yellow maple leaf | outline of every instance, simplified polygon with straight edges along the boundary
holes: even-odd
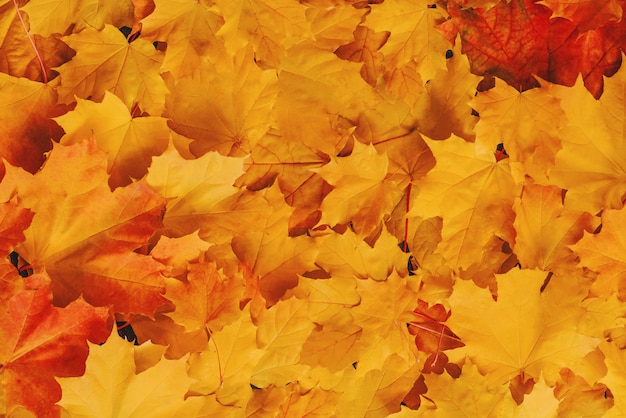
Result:
[[[538,182],[546,182],[548,172],[554,164],[556,154],[561,146],[561,142],[559,129],[565,125],[567,120],[560,106],[560,100],[552,94],[551,84],[546,83],[539,88],[532,89],[521,92],[517,89],[497,79],[494,88],[477,94],[470,104],[479,114],[480,118],[475,127],[476,139],[477,144],[493,152],[499,143],[503,143],[511,162],[515,164],[513,172],[518,182],[523,181],[524,174],[528,174]]]
[[[624,141],[626,134],[624,121],[625,117],[624,105],[625,101],[626,66],[622,66],[615,76],[605,79],[605,92],[599,100],[590,97],[580,78],[571,89],[559,88],[556,94],[560,99],[568,119],[567,125],[563,127],[560,134],[563,149],[557,154],[554,166],[549,174],[552,183],[568,191],[564,204],[567,209],[586,211],[596,215],[602,208],[619,209],[623,208],[625,181],[626,160],[622,151],[626,145]]]
[[[108,170],[111,175],[109,183],[113,188],[130,184],[133,179],[140,179],[145,175],[153,157],[162,153],[167,147],[169,136],[169,130],[164,118],[154,117],[133,118],[125,104],[115,95],[105,91],[102,103],[96,103],[89,100],[78,99],[75,109],[54,119],[61,125],[66,132],[60,142],[65,145],[74,144],[90,137],[94,137],[100,148],[108,154]]]
[[[309,35],[305,17],[305,9],[301,4],[292,2],[288,0],[277,0],[269,3],[258,0],[216,0],[216,6],[224,17],[224,25],[220,28],[219,33],[224,39],[224,43],[229,52],[234,53],[249,43],[253,46],[257,64],[263,68],[277,68],[286,49]]]
[[[546,418],[557,418],[563,416],[559,414],[559,403],[554,394],[554,389],[545,382],[542,378],[540,381],[534,384],[532,392],[524,397],[524,401],[519,405],[514,401],[512,397],[506,397],[504,401],[504,407],[502,412],[503,416],[514,418],[535,418],[539,417]]]
[[[616,343],[604,341],[599,345],[605,357],[608,370],[607,375],[601,379],[601,382],[607,385],[613,395],[615,402],[612,408],[608,410],[604,416],[608,418],[619,417],[623,417],[626,413],[626,385],[623,377],[626,370],[626,359],[625,350],[618,347]]]
[[[356,284],[354,279],[333,277],[326,279],[313,279],[305,277],[299,277],[299,282],[297,287],[292,290],[293,294],[300,299],[305,299],[310,302],[309,311],[309,316],[314,323],[319,324],[325,324],[328,320],[332,321],[336,315],[339,315],[348,308],[357,305],[360,301],[360,297],[356,290]]]
[[[446,60],[446,70],[438,70],[430,80],[425,84],[423,93],[418,97],[412,111],[416,116],[420,132],[433,139],[446,139],[452,134],[469,140],[474,138],[474,126],[478,120],[472,113],[469,103],[476,91],[476,87],[480,78],[470,73],[469,63],[466,56],[461,54],[461,48],[458,44],[454,49],[450,49],[452,56]]]
[[[317,264],[334,277],[355,277],[359,279],[365,279],[369,278],[380,281],[385,280],[392,271],[394,264],[394,258],[402,257],[401,252],[396,245],[397,241],[384,227],[373,248],[349,229],[342,234],[333,233],[323,238],[320,247]]]
[[[622,210],[605,210],[602,214],[602,230],[597,234],[586,233],[575,245],[571,247],[580,258],[580,263],[598,273],[597,277],[591,287],[591,295],[607,297],[614,292],[618,293],[620,300],[626,299],[626,277],[623,267],[626,260],[624,256],[624,243],[622,223],[626,213]]]
[[[360,326],[363,331],[357,347],[360,359],[358,369],[362,371],[384,369],[384,364],[388,357],[393,353],[408,364],[414,364],[419,357],[415,343],[407,328],[407,324],[415,318],[413,312],[417,304],[417,289],[419,282],[415,276],[401,277],[393,272],[385,282],[377,282],[370,279],[357,281],[357,291],[362,301],[349,311],[354,317],[354,323]]]
[[[393,34],[388,41],[380,50],[384,57],[384,66],[389,69],[401,67],[414,61],[418,63],[417,68],[423,80],[428,80],[434,77],[437,70],[446,68],[445,59],[446,52],[451,46],[440,32],[436,29],[436,25],[445,20],[445,15],[438,9],[429,7],[429,3],[425,1],[395,0],[373,5],[371,13],[366,17],[365,26],[379,32],[388,31]]]
[[[390,214],[395,205],[395,201],[401,197],[401,191],[392,181],[386,181],[388,162],[386,154],[379,154],[374,147],[355,142],[353,152],[347,157],[333,159],[316,172],[335,188],[324,199],[321,206],[322,216],[319,223],[333,226],[351,222],[352,226],[358,237],[366,237],[379,226],[385,214]],[[362,170],[366,165],[371,168],[367,170]]]
[[[118,337],[115,326],[105,345],[90,344],[90,353],[86,362],[86,370],[84,376],[73,378],[56,378],[63,390],[62,399],[58,402],[71,416],[82,417],[128,417],[134,414],[157,417],[186,416],[196,413],[194,403],[185,400],[185,393],[194,381],[186,375],[186,357],[179,360],[162,360],[152,367],[139,374],[135,374],[134,348],[131,344]]]
[[[346,39],[350,39],[353,33],[355,27],[361,23],[363,16],[368,11],[367,8],[357,8],[348,3],[343,3],[333,4],[333,7],[329,7],[323,2],[317,3],[311,2],[306,4],[305,16],[310,25],[311,34],[315,41],[316,45],[325,47],[330,51],[335,51]]]
[[[243,158],[225,157],[213,151],[193,160],[184,159],[175,148],[171,147],[160,156],[154,158],[145,181],[155,190],[168,199],[167,210],[163,221],[171,236],[182,236],[198,231],[199,237],[212,244],[230,243],[232,237],[255,229],[258,224],[269,212],[269,206],[263,196],[232,186],[243,173]]]
[[[426,385],[428,390],[424,396],[428,399],[422,400],[419,410],[419,417],[461,416],[480,418],[497,418],[503,416],[503,401],[508,394],[505,385],[489,389],[487,383],[487,378],[480,374],[476,366],[467,360],[463,366],[462,373],[463,378],[453,378],[447,372],[440,375],[430,373],[424,375]]]
[[[314,269],[314,262],[319,251],[316,238],[305,236],[289,237],[288,232],[288,221],[291,209],[282,199],[282,195],[275,186],[264,191],[268,204],[272,204],[270,213],[266,213],[264,218],[258,219],[257,223],[240,235],[232,237],[231,244],[233,252],[241,262],[246,264],[259,279],[259,287],[261,294],[269,306],[275,303],[284,295],[286,291],[296,286],[298,281],[298,275]]]
[[[515,187],[508,163],[504,160],[496,162],[492,152],[484,152],[473,144],[453,136],[445,141],[427,141],[437,161],[437,165],[423,178],[416,182],[417,189],[412,194],[408,216],[418,216],[425,218],[439,216],[443,218],[442,240],[438,248],[451,268],[466,269],[483,259],[491,256],[490,252],[484,253],[493,238],[498,237],[508,242],[513,242],[514,234],[512,226],[513,214],[511,208],[515,194]]]
[[[247,307],[236,320],[220,329],[211,332],[209,343],[205,350],[191,355],[189,361],[189,373],[191,377],[197,378],[198,382],[191,386],[191,391],[205,395],[215,393],[218,401],[222,404],[244,407],[253,395],[253,390],[250,385],[253,372],[259,361],[265,354],[263,350],[257,347],[256,335],[257,328],[252,321]]]
[[[70,61],[57,68],[61,78],[60,85],[57,89],[60,103],[70,103],[75,100],[75,96],[86,99],[101,100],[107,90],[113,93],[121,99],[129,110],[136,104],[143,110],[154,115],[160,115],[164,107],[166,88],[159,72],[163,56],[149,41],[139,38],[130,43],[118,29],[110,25],[106,25],[101,31],[89,27],[78,33],[62,38],[68,45],[78,51],[77,55]]]
[[[205,0],[199,1],[175,0],[154,0],[155,7],[153,12],[141,20],[142,28],[141,37],[150,41],[167,42],[167,49],[162,66],[162,71],[171,73],[176,79],[182,79],[187,76],[200,75],[202,67],[201,63],[207,58],[212,61],[218,58],[225,58],[224,46],[215,38],[217,32],[224,22],[222,17],[213,8],[213,2]]]
[[[525,381],[531,377],[536,383],[542,375],[548,382],[557,380],[560,367],[569,367],[576,371],[582,358],[596,347],[597,339],[580,334],[577,330],[578,321],[584,313],[579,301],[575,286],[566,286],[562,277],[553,277],[543,292],[539,292],[546,275],[540,271],[514,269],[505,274],[496,276],[498,288],[497,302],[493,300],[489,292],[476,286],[471,282],[460,280],[456,282],[450,301],[452,314],[447,323],[466,345],[452,352],[456,355],[468,355],[478,367],[481,373],[488,376],[490,388],[509,382],[520,374]]]
[[[244,48],[234,55],[232,62],[226,65],[208,68],[200,77],[179,79],[172,92],[167,98],[164,115],[170,119],[169,126],[178,133],[194,140],[190,145],[190,151],[196,156],[200,156],[209,151],[217,151],[224,155],[229,155],[238,157],[246,155],[267,132],[271,125],[271,119],[267,117],[276,97],[276,73],[272,71],[263,71],[254,64],[251,48]],[[205,94],[210,89],[211,95]]]
[[[65,34],[70,26],[76,32],[88,28],[94,28],[100,31],[106,23],[118,27],[132,25],[133,3],[129,0],[116,0],[112,1],[90,0],[69,1],[65,0],[32,0],[21,8],[29,15],[30,30],[34,33],[46,36],[56,33]]]
[[[271,385],[281,386],[291,382],[292,383],[307,376],[310,366],[299,363],[302,346],[307,339],[313,329],[314,324],[308,320],[308,309],[309,301],[292,298],[280,301],[269,309],[261,312],[257,319],[258,325],[256,337],[257,347],[265,351],[258,361],[252,373],[250,383],[259,388],[265,388]]]
[[[400,410],[400,402],[409,391],[420,373],[421,365],[413,361],[407,361],[399,355],[391,354],[386,360],[382,367],[361,372],[358,367],[353,381],[349,384],[339,400],[338,409],[339,416],[354,416],[370,418],[383,418]]]
[[[614,401],[612,396],[608,396],[607,386],[598,382],[591,385],[583,378],[574,374],[570,369],[563,369],[560,374],[562,379],[556,384],[554,391],[554,395],[559,401],[558,412],[559,416],[602,416],[612,406]]]
[[[529,183],[524,185],[521,196],[516,199],[514,205],[516,216],[514,223],[516,231],[515,243],[513,248],[523,268],[539,268],[546,271],[556,271],[560,269],[569,269],[575,263],[576,255],[568,246],[576,243],[583,235],[584,231],[593,232],[597,226],[599,220],[587,212],[569,211],[563,209],[562,198],[562,190],[555,186],[543,186]]]

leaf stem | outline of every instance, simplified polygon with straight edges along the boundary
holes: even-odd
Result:
[[[211,331],[207,325],[206,329],[209,336],[210,341],[212,341],[215,348],[217,358],[219,374],[220,382],[220,386],[222,386],[224,381],[223,373],[222,371],[221,360],[219,350]]]
[[[431,367],[435,367],[436,364],[438,359],[439,354],[441,351],[441,345],[445,329],[445,327],[442,323],[442,327],[440,333],[438,342],[437,349],[435,356],[432,363],[431,362]]]
[[[17,3],[17,0],[12,0],[18,17],[26,34],[37,57],[41,68],[44,81],[44,85],[48,83],[48,79],[45,67],[41,56],[35,44],[35,43],[28,30],[21,14],[21,12]]]
[[[405,220],[405,228],[404,239],[403,250],[405,253],[408,252],[408,237],[409,223],[408,216]],[[411,195],[412,183],[409,183],[407,190],[406,212],[408,213],[410,209],[410,199]]]

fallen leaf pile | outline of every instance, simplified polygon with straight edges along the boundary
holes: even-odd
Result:
[[[626,112],[626,24],[623,0],[369,0],[0,0],[0,415],[10,417],[458,417],[617,417],[626,415]]]

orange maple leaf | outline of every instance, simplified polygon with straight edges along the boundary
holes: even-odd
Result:
[[[50,85],[38,83],[26,79],[12,77],[4,73],[0,73],[0,127],[0,151],[3,157],[12,165],[19,166],[32,173],[38,170],[44,161],[44,153],[52,148],[51,138],[59,139],[61,131],[52,118],[60,114],[62,108],[57,105],[57,93]]]
[[[135,312],[153,316],[154,310],[165,301],[161,295],[165,287],[160,273],[162,265],[150,257],[132,252],[145,244],[155,230],[161,226],[161,218],[165,200],[153,192],[143,183],[135,183],[111,193],[107,183],[106,156],[96,148],[95,141],[85,141],[72,146],[56,145],[42,170],[34,175],[21,174],[19,169],[7,166],[7,175],[21,175],[19,183],[3,182],[3,186],[15,190],[23,206],[35,212],[32,223],[25,233],[27,239],[15,249],[37,271],[44,269],[50,274],[55,304],[65,305],[82,294],[87,301],[97,306],[114,305],[117,312]]]
[[[52,307],[51,294],[47,284],[49,280],[44,272],[32,277],[37,281],[37,289],[26,289],[14,295],[0,313],[0,337],[4,343],[0,347],[0,370],[6,398],[7,412],[11,412],[17,405],[22,405],[40,417],[59,417],[59,410],[52,405],[61,398],[61,389],[55,381],[53,376],[80,376],[84,371],[84,363],[88,353],[87,340],[98,343],[104,340],[109,332],[107,322],[109,315],[107,308],[95,308],[81,299],[74,301],[63,308]]]
[[[184,326],[187,332],[195,331],[201,329],[207,329],[211,332],[222,328],[237,319],[241,313],[239,306],[243,290],[241,277],[226,277],[217,270],[215,263],[200,263],[189,266],[189,272],[185,283],[175,279],[166,279],[166,292],[165,297],[174,303],[175,311],[167,314],[176,322]]]

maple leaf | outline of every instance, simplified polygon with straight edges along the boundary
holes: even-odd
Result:
[[[400,403],[419,375],[420,365],[414,361],[410,362],[395,354],[391,354],[387,359],[385,364],[379,369],[374,369],[361,373],[358,368],[353,382],[342,395],[339,402],[339,414],[369,417],[385,417],[400,410]]]
[[[345,369],[359,360],[358,351],[354,349],[362,335],[362,328],[356,325],[349,323],[343,323],[339,321],[332,321],[322,326],[318,324],[303,344],[300,362],[313,366],[320,366],[327,369],[332,373]]]
[[[565,208],[586,211],[595,214],[604,208],[618,209],[623,207],[624,191],[623,171],[626,163],[620,150],[624,147],[624,86],[626,82],[626,69],[622,68],[616,75],[606,80],[607,93],[597,101],[587,95],[579,81],[572,89],[560,89],[559,96],[569,122],[562,130],[562,150],[557,154],[555,164],[550,173],[550,178],[553,183],[568,190],[565,200]]]
[[[377,83],[383,56],[381,53],[377,52],[388,40],[390,33],[387,31],[378,33],[364,26],[357,26],[354,32],[354,41],[348,44],[338,47],[334,52],[338,57],[355,62],[363,62],[363,66],[361,70],[361,75],[368,84],[375,86]]]
[[[57,92],[49,85],[38,83],[22,78],[16,78],[0,73],[0,144],[0,151],[3,157],[12,165],[19,166],[32,173],[38,170],[44,161],[44,153],[52,148],[51,138],[60,139],[61,133],[58,125],[51,119],[63,112],[57,104]]]
[[[102,29],[106,23],[119,27],[129,24],[132,20],[132,5],[130,0],[119,0],[108,2],[104,2],[100,0],[83,0],[72,2],[61,0],[32,0],[21,8],[28,13],[32,33],[47,36],[54,33],[64,34],[72,26],[73,31],[78,32],[86,28]]]
[[[54,376],[78,376],[84,372],[84,363],[88,352],[87,341],[99,342],[105,339],[108,333],[107,320],[109,316],[107,308],[96,308],[79,299],[62,308],[52,307],[46,273],[38,273],[38,289],[25,289],[14,295],[0,313],[0,333],[3,343],[0,349],[1,378],[5,393],[7,409],[9,412],[18,405],[23,405],[38,416],[45,417],[58,416],[59,411],[52,406],[61,396],[61,389],[54,380]],[[34,389],[38,395],[33,396]]]
[[[532,378],[536,383],[542,374],[546,380],[556,380],[560,367],[569,367],[574,371],[581,358],[595,348],[597,340],[577,333],[577,324],[583,313],[575,288],[565,286],[563,278],[553,278],[542,294],[540,290],[545,279],[545,273],[539,271],[514,269],[505,274],[496,276],[498,288],[497,302],[493,300],[489,292],[478,288],[470,282],[457,280],[450,301],[452,314],[447,323],[452,330],[459,335],[465,346],[454,351],[455,355],[467,353],[482,373],[488,375],[490,387],[506,383],[521,374],[524,380]],[[483,308],[476,311],[474,303],[479,303]]]
[[[347,157],[334,159],[317,171],[320,176],[335,188],[324,198],[321,206],[322,216],[319,224],[327,224],[331,226],[351,222],[352,226],[359,237],[367,236],[379,226],[385,215],[390,213],[400,195],[400,191],[394,183],[385,179],[387,173],[388,161],[385,154],[379,154],[372,145],[367,146],[355,141],[353,152]],[[367,160],[372,165],[372,169],[365,172],[361,169]]]
[[[455,46],[454,50],[450,49],[452,56],[446,60],[446,71],[439,70],[435,73],[433,78],[427,81],[424,88],[424,93],[419,96],[412,111],[415,113],[421,133],[433,139],[444,139],[454,134],[465,139],[472,139],[474,135],[473,128],[477,120],[472,114],[472,110],[468,104],[475,93],[479,78],[470,73],[467,58],[461,54],[459,48]],[[481,122],[484,116],[481,114]]]
[[[371,280],[357,280],[357,292],[361,298],[361,302],[351,310],[355,324],[359,325],[363,330],[357,349],[360,354],[359,370],[369,370],[384,369],[383,364],[390,355],[394,353],[409,364],[413,364],[418,357],[413,339],[409,333],[406,324],[414,319],[413,311],[417,298],[416,286],[418,281],[413,277],[402,278],[393,272],[385,282],[378,282]]]
[[[201,351],[207,347],[208,337],[207,333],[205,329],[189,332],[185,332],[185,328],[181,325],[177,324],[168,316],[163,313],[158,313],[154,315],[154,319],[141,315],[136,315],[131,318],[132,326],[139,342],[142,343],[149,340],[156,344],[163,346],[167,346],[165,357],[169,359],[179,359],[190,353]]]
[[[538,86],[537,80],[532,76],[535,74],[546,78],[548,59],[546,50],[548,21],[551,13],[547,7],[535,4],[534,0],[518,0],[510,2],[499,2],[491,9],[464,10],[454,2],[448,3],[448,11],[452,19],[447,25],[460,33],[462,42],[462,52],[468,56],[472,72],[479,75],[488,74],[499,77],[511,85],[522,90]]]
[[[516,236],[513,248],[522,267],[530,269],[539,268],[546,271],[557,271],[563,268],[567,268],[576,262],[577,255],[567,246],[577,243],[582,237],[585,230],[589,233],[593,232],[597,226],[597,219],[586,212],[567,211],[563,209],[562,196],[562,190],[554,186],[543,186],[532,184],[526,184],[523,189],[521,197],[516,199],[514,206],[516,217],[514,223],[516,230]]]
[[[384,229],[373,247],[358,237],[355,233],[348,229],[342,234],[332,234],[325,237],[320,245],[317,264],[334,277],[355,277],[359,279],[365,279],[369,278],[380,281],[387,279],[393,268],[394,254],[390,249],[395,249],[396,239]],[[402,252],[396,250],[395,255],[399,256]]]
[[[626,284],[623,269],[624,258],[621,251],[623,247],[622,229],[619,225],[623,222],[624,212],[616,210],[605,210],[602,214],[602,230],[597,234],[586,233],[575,245],[571,247],[580,258],[581,264],[599,273],[590,290],[592,295],[607,297],[616,292],[621,300],[625,299]]]
[[[236,185],[245,185],[250,190],[258,190],[271,186],[276,180],[285,198],[286,203],[295,208],[290,218],[289,227],[290,235],[301,235],[303,230],[314,227],[319,219],[319,206],[322,200],[330,191],[331,187],[316,173],[310,170],[322,166],[330,160],[326,155],[318,151],[312,150],[300,143],[284,141],[280,136],[269,133],[256,144],[245,164],[246,173],[236,181]]]
[[[523,175],[529,175],[538,182],[547,182],[547,174],[554,164],[556,154],[561,148],[560,130],[567,122],[566,116],[561,108],[559,99],[552,94],[551,85],[545,83],[541,87],[521,92],[513,87],[496,80],[495,86],[487,91],[478,93],[469,104],[481,115],[475,127],[476,143],[490,150],[495,150],[499,143],[503,143],[514,169],[513,174],[523,182]]]
[[[2,186],[15,188],[22,205],[36,213],[30,226],[25,232],[26,240],[16,247],[16,251],[30,262],[35,272],[44,269],[51,275],[55,304],[65,305],[82,294],[87,301],[97,306],[113,304],[117,312],[138,312],[151,316],[164,300],[161,295],[164,286],[160,273],[162,265],[148,256],[138,254],[133,251],[145,244],[152,234],[161,224],[161,213],[165,205],[164,199],[154,193],[143,183],[135,183],[111,193],[107,183],[106,156],[97,149],[94,141],[90,140],[71,146],[55,145],[43,169],[34,175],[22,174],[22,180],[12,186],[5,181]],[[19,173],[19,169],[7,167],[7,172],[12,171]]]
[[[188,416],[195,413],[193,404],[184,397],[193,380],[186,375],[186,358],[175,360],[161,360],[154,366],[135,375],[134,348],[131,344],[117,337],[115,329],[103,345],[90,345],[85,367],[85,374],[79,377],[56,378],[63,390],[63,395],[58,404],[72,416],[97,417],[107,416],[114,417],[129,416],[133,414],[167,417],[178,415]]]
[[[272,212],[266,215],[265,219],[259,220],[258,224],[244,234],[233,237],[231,242],[232,250],[240,261],[245,263],[259,279],[259,286],[260,292],[269,307],[275,303],[290,289],[297,285],[298,275],[314,269],[314,262],[319,251],[315,239],[306,236],[290,237],[287,232],[288,228],[287,222],[290,209],[282,199],[274,197],[283,195],[275,188],[266,189],[266,198],[273,203]]]
[[[155,259],[169,268],[169,277],[175,277],[180,276],[188,271],[188,263],[197,261],[200,254],[209,248],[210,244],[200,239],[197,230],[193,233],[179,238],[169,238],[165,236],[161,236],[155,247],[150,251],[150,255]]]
[[[141,109],[157,116],[162,112],[165,100],[166,86],[159,73],[163,55],[150,42],[140,38],[130,43],[118,29],[110,25],[106,25],[101,31],[90,28],[63,38],[64,42],[78,52],[73,59],[57,68],[60,75],[60,85],[57,89],[60,103],[72,103],[76,96],[85,99],[90,98],[100,101],[107,90],[117,95],[129,109],[137,103]]]
[[[219,33],[224,39],[225,46],[232,53],[239,50],[247,44],[252,44],[257,65],[265,69],[278,67],[285,49],[308,35],[308,27],[305,16],[305,8],[288,0],[276,0],[270,4],[257,0],[217,0],[215,5],[222,13],[224,17],[224,25],[220,28]]]
[[[330,321],[334,321],[335,316],[339,315],[348,308],[357,305],[360,301],[360,297],[356,290],[356,282],[347,278],[337,278],[333,277],[326,279],[313,279],[300,276],[298,286],[292,290],[293,294],[300,299],[305,299],[310,302],[309,311],[309,316],[314,323],[323,325]]]
[[[427,1],[413,1],[397,0],[374,5],[370,14],[366,16],[365,26],[376,32],[391,32],[389,39],[380,49],[380,53],[384,55],[383,65],[387,69],[400,68],[413,62],[417,63],[417,69],[424,81],[431,79],[438,69],[445,70],[445,54],[450,45],[441,33],[437,31],[436,26],[445,20],[445,15],[436,7],[431,7]]]
[[[526,395],[523,402],[519,404],[511,397],[505,398],[503,404],[503,415],[517,418],[524,418],[538,416],[544,416],[557,417],[559,402],[554,396],[554,388],[549,386],[543,379],[533,385],[532,393]]]
[[[258,388],[265,388],[272,384],[278,386],[293,382],[306,375],[310,366],[298,363],[303,344],[307,339],[315,325],[307,319],[309,301],[292,298],[282,300],[267,310],[261,312],[257,319],[258,325],[256,337],[257,347],[265,351],[252,372],[250,383]]]
[[[607,386],[601,383],[589,384],[581,377],[574,374],[571,370],[563,369],[560,374],[562,380],[558,382],[554,390],[554,396],[560,401],[558,411],[561,416],[590,416],[603,413],[613,406],[613,398],[607,396]]]
[[[6,256],[15,245],[21,242],[25,239],[23,232],[29,226],[32,221],[34,214],[29,210],[21,207],[11,200],[0,204],[0,256]]]
[[[28,16],[24,13],[18,13],[16,7],[4,7],[4,12],[0,12],[0,19],[7,23],[0,25],[0,49],[5,54],[0,62],[0,71],[16,77],[25,77],[35,81],[47,82],[54,79],[59,74],[51,68],[69,61],[75,55],[75,51],[61,41],[59,33],[46,37],[31,33],[29,29]]]
[[[169,72],[178,79],[182,79],[186,76],[197,75],[201,67],[200,63],[207,57],[216,58],[221,56],[225,53],[223,45],[217,41],[216,33],[224,22],[223,18],[212,8],[213,2],[205,1],[165,0],[154,0],[154,11],[141,20],[141,37],[147,40],[167,43],[167,49],[162,66],[163,72]]]
[[[240,315],[239,302],[242,298],[242,290],[241,281],[234,277],[224,277],[217,269],[214,263],[201,263],[190,265],[186,283],[173,279],[166,279],[166,298],[173,302],[176,308],[174,312],[166,314],[176,322],[184,326],[187,332],[203,329],[218,330],[233,321]]]
[[[443,323],[447,320],[450,315],[441,304],[430,306],[424,301],[419,298],[417,306],[414,311],[415,318],[407,324],[410,333],[415,335],[415,342],[418,349],[423,352],[436,354],[433,358],[432,364],[437,363],[437,357],[441,351],[451,349],[462,347],[464,345],[456,335]]]
[[[192,160],[184,159],[176,149],[171,147],[160,156],[154,158],[146,179],[147,184],[168,199],[167,208],[163,221],[171,236],[182,236],[198,231],[199,237],[213,244],[230,243],[232,237],[255,229],[259,222],[269,213],[267,201],[257,194],[241,190],[233,185],[243,173],[243,159],[223,156],[214,151]]]
[[[620,416],[626,414],[626,403],[623,395],[626,389],[623,378],[623,373],[626,369],[626,357],[623,350],[618,347],[615,342],[609,342],[605,341],[600,344],[600,348],[605,357],[608,370],[607,375],[602,379],[602,383],[606,384],[613,395],[615,402],[612,408],[608,410],[604,416],[611,418]]]
[[[506,396],[506,388],[501,386],[488,390],[488,381],[486,377],[480,374],[477,367],[470,362],[466,362],[463,367],[463,379],[456,379],[445,373],[439,375],[435,374],[428,374],[424,376],[426,386],[428,390],[424,396],[428,398],[420,407],[420,415],[425,417],[448,416],[487,417],[501,417],[504,411],[503,402]]]
[[[610,22],[621,20],[623,12],[620,3],[614,0],[590,1],[582,1],[582,2],[566,0],[544,0],[537,3],[548,6],[552,11],[551,18],[561,17],[569,20],[575,23],[581,33],[585,32],[592,29],[596,29]]]
[[[113,188],[130,184],[133,179],[139,179],[144,176],[153,156],[161,154],[167,147],[169,136],[169,131],[164,118],[156,117],[133,118],[125,104],[116,96],[106,91],[102,103],[97,103],[87,100],[78,99],[75,109],[54,119],[65,131],[65,135],[61,138],[60,143],[66,145],[74,144],[88,138],[94,137],[100,149],[108,153],[108,171],[111,176],[108,182]]]
[[[265,354],[263,350],[258,348],[256,338],[257,328],[252,321],[247,307],[237,319],[219,330],[212,331],[209,344],[204,351],[191,355],[189,371],[190,376],[200,381],[191,386],[191,391],[203,394],[215,393],[218,401],[222,404],[244,407],[253,395],[253,390],[250,385],[252,374],[260,359]]]
[[[333,3],[333,7],[329,7],[323,2],[308,2],[306,5],[305,15],[307,20],[310,24],[310,29],[315,41],[316,45],[325,47],[331,51],[335,51],[344,41],[352,36],[356,28],[361,22],[364,14],[368,12],[367,8],[360,8],[353,7],[348,3]]]
[[[509,166],[505,161],[495,162],[493,154],[484,153],[472,143],[467,143],[453,136],[444,142],[427,141],[437,161],[437,165],[423,178],[417,182],[417,193],[412,194],[411,209],[407,216],[419,216],[424,218],[440,216],[444,219],[441,242],[438,249],[452,268],[466,269],[485,256],[483,252],[495,235],[510,243],[515,234],[511,226],[513,197],[515,188]]]
[[[601,297],[596,298],[590,297],[584,300],[582,303],[586,311],[579,323],[579,332],[598,338],[606,337],[606,335],[613,336],[616,330],[624,325],[624,318],[626,318],[626,307],[618,298],[616,293],[607,298]]]
[[[205,72],[202,77],[180,79],[167,99],[164,115],[170,119],[168,124],[172,130],[193,140],[189,148],[195,156],[200,156],[209,151],[217,151],[224,155],[229,155],[239,157],[245,155],[269,129],[270,121],[267,117],[267,113],[272,107],[276,92],[276,72],[260,70],[252,59],[251,50],[247,48],[237,52],[233,63],[225,68],[217,67]],[[213,92],[209,96],[203,92],[209,89]]]

